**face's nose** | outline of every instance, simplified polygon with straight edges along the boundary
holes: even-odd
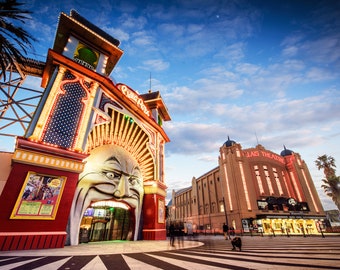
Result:
[[[123,175],[122,175],[118,184],[116,191],[114,193],[115,196],[119,198],[128,197],[129,195],[130,190],[129,189],[129,182],[128,180],[129,176]]]

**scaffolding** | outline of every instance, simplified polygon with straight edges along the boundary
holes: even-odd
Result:
[[[32,119],[34,113],[43,93],[44,89],[38,87],[40,86],[35,81],[36,77],[41,78],[46,63],[32,59],[26,58],[23,65],[16,62],[12,64],[8,64],[5,70],[0,70],[0,139],[2,136],[9,137],[23,136],[25,133]]]

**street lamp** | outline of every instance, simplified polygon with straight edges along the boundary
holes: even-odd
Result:
[[[225,215],[226,225],[228,225],[228,219],[226,209],[226,207],[224,195],[223,194],[223,199],[222,197],[223,202],[223,206]]]
[[[222,193],[223,209],[224,208],[225,219],[226,223],[225,223],[228,229],[227,231],[227,235],[228,239],[230,239],[229,230],[228,220],[227,213],[226,205],[225,201],[224,190],[222,184],[221,180],[220,182],[219,180],[220,184]]]
[[[172,208],[171,212],[171,216],[173,221],[177,220],[176,219],[176,214],[175,209],[176,211],[176,206],[172,205],[174,206],[171,206],[171,210]]]

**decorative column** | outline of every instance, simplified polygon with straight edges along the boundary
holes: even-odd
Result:
[[[166,187],[163,183],[156,181],[150,181],[144,182],[144,186],[143,219],[143,240],[166,240],[165,215],[165,207]]]

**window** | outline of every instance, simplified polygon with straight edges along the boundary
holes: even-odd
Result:
[[[274,176],[274,178],[276,182],[277,187],[280,195],[283,195],[283,192],[279,177],[277,172],[276,168],[272,168]]]
[[[264,171],[265,175],[265,179],[266,179],[270,194],[273,195],[274,193],[274,192],[271,181],[268,170],[267,166],[263,166]]]
[[[260,174],[259,169],[257,165],[255,165],[254,168],[255,174],[259,189],[261,195],[264,195],[264,190],[261,177]]]

